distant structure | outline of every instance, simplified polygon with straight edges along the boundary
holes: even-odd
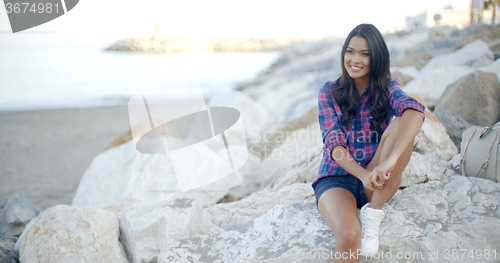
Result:
[[[449,5],[442,9],[436,10],[428,10],[420,13],[414,16],[410,16],[406,17],[405,26],[405,30],[408,31],[422,30],[430,28],[436,26],[454,26],[460,29],[470,26],[470,8],[454,8]]]

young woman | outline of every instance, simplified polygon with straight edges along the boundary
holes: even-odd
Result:
[[[395,79],[390,78],[390,66],[389,53],[382,35],[377,28],[370,24],[361,24],[351,31],[343,46],[341,56],[342,76],[337,80],[327,82],[319,91],[319,120],[324,142],[324,153],[319,172],[312,185],[315,192],[319,213],[333,231],[336,239],[335,262],[358,262],[357,257],[353,258],[351,253],[367,256],[375,256],[379,247],[378,234],[380,224],[384,217],[383,206],[396,192],[400,186],[402,173],[409,161],[413,147],[414,139],[420,129],[424,119],[424,107],[414,99],[404,93]],[[358,221],[357,208],[361,208]]]

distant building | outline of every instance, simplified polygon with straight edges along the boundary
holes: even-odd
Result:
[[[405,26],[405,30],[408,31],[420,30],[430,28],[436,26],[454,26],[460,29],[470,26],[470,8],[458,8],[446,7],[439,10],[431,10],[425,11],[414,16],[410,16],[406,17]]]

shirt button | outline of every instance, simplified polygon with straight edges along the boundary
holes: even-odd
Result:
[[[359,137],[357,140],[358,143],[361,143],[362,141],[361,137],[360,139]]]

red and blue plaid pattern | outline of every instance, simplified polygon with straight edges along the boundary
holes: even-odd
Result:
[[[347,127],[341,125],[341,110],[334,98],[332,91],[338,87],[337,83],[340,79],[336,81],[330,81],[324,84],[319,92],[318,99],[318,112],[320,127],[322,132],[324,147],[324,151],[322,160],[318,174],[314,180],[313,184],[321,178],[328,176],[336,176],[349,174],[338,163],[331,158],[330,153],[337,146],[344,146],[359,164],[365,168],[373,157],[376,151],[382,135],[375,132],[370,131],[370,126],[372,119],[369,108],[368,101],[368,92],[369,86],[365,89],[360,99],[362,102],[356,110],[356,114]],[[394,78],[390,78],[389,85],[390,111],[385,120],[381,123],[381,127],[384,132],[394,116],[401,116],[405,109],[411,108],[424,113],[424,106],[401,90],[399,83]]]

